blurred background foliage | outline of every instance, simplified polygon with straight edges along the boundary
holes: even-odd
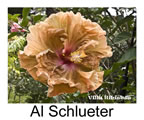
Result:
[[[11,103],[136,103],[136,8],[118,8],[114,7],[112,8],[8,8],[8,102]],[[27,71],[20,67],[18,58],[17,54],[19,50],[23,50],[26,44],[27,44],[26,40],[26,36],[29,31],[28,27],[46,19],[50,14],[59,12],[60,11],[72,11],[75,13],[79,12],[86,18],[101,25],[101,26],[107,33],[107,38],[108,44],[112,47],[113,55],[111,58],[106,58],[101,61],[101,70],[104,70],[104,81],[101,87],[94,91],[82,94],[81,95],[79,91],[75,93],[71,94],[64,94],[57,96],[51,98],[47,97],[47,87],[39,82],[34,80],[28,73]],[[107,96],[111,95],[113,96],[117,95],[126,96],[131,96],[131,100],[110,100],[102,99],[104,100],[90,99],[96,95],[101,96],[107,95]],[[17,23],[19,30],[15,31],[11,31],[13,23]],[[24,31],[21,30],[24,29]]]

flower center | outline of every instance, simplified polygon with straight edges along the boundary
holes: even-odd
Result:
[[[70,61],[71,61],[75,63],[79,63],[83,60],[81,59],[87,56],[84,52],[85,51],[75,51],[71,53],[70,56],[71,56]]]
[[[57,66],[63,66],[64,69],[69,70],[74,70],[75,69],[77,65],[75,64],[81,63],[83,58],[85,58],[87,56],[83,50],[78,50],[73,52],[62,50],[62,52],[56,54],[58,55],[59,59],[57,64],[59,65]]]

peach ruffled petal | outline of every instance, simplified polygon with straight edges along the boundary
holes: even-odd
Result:
[[[43,75],[37,76],[37,70],[36,66],[38,63],[37,64],[36,57],[34,56],[28,56],[22,51],[20,51],[18,55],[18,59],[19,57],[21,67],[25,68],[34,79],[39,81],[45,84],[47,84],[47,79],[45,79],[45,77]]]
[[[101,85],[103,81],[103,76],[104,72],[101,72],[94,70],[89,72],[78,71],[78,72],[80,75],[78,80],[77,80],[80,85],[79,88],[80,92],[83,93],[95,90],[96,89],[100,86],[101,86]]]
[[[77,91],[78,89],[74,87],[70,87],[69,84],[57,84],[53,86],[51,88],[51,85],[48,89],[48,97],[52,97],[60,94],[67,93],[73,93]]]
[[[87,93],[85,92],[93,91],[99,87],[100,87],[103,81],[103,76],[104,72],[102,72],[94,70],[95,71],[85,72],[81,71],[77,71],[77,73],[73,74],[72,72],[71,76],[66,79],[63,80],[60,78],[51,79],[51,84],[49,83],[48,96],[49,97],[55,96],[63,93],[72,93],[77,91],[78,90],[82,93]],[[68,74],[70,74],[69,72]]]
[[[29,28],[30,32],[27,36],[27,40],[28,44],[27,45],[24,49],[25,54],[28,55],[36,55],[43,51],[48,50],[46,49],[50,49],[54,51],[63,47],[63,42],[62,44],[61,38],[66,37],[66,36],[63,29],[51,28],[53,27],[47,26],[49,25],[44,22],[40,22],[42,23],[38,23],[34,26],[32,26]]]
[[[112,51],[111,47],[107,45],[106,38],[105,36],[100,36],[97,41],[96,43],[98,43],[93,45],[94,46],[88,46],[85,50],[86,53],[89,54],[94,53],[97,57],[102,58],[107,57],[111,57],[112,55]]]

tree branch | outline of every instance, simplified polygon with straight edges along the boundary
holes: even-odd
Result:
[[[120,95],[121,95],[125,96],[127,91],[122,89],[127,86],[128,82],[128,74],[129,66],[130,62],[129,61],[126,65],[125,75],[123,76],[125,81],[122,83],[121,88]],[[133,47],[134,43],[134,40],[136,32],[136,20],[134,23],[134,26],[132,34],[131,42],[130,47]],[[121,101],[124,102],[124,101],[125,100]]]

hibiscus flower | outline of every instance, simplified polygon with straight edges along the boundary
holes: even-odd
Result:
[[[50,97],[65,93],[72,93],[78,91],[85,93],[89,91],[93,91],[97,89],[102,84],[103,80],[103,76],[104,72],[99,70],[99,65],[101,58],[108,57],[112,56],[111,47],[108,46],[106,40],[106,36],[105,38],[106,33],[100,26],[100,25],[88,19],[83,18],[80,13],[75,14],[72,12],[58,12],[60,13],[50,15],[46,20],[35,25],[29,27],[30,32],[27,36],[27,44],[23,51],[20,51],[18,55],[20,62],[21,67],[25,68],[35,80],[37,80],[43,83],[48,86],[48,96]]]

